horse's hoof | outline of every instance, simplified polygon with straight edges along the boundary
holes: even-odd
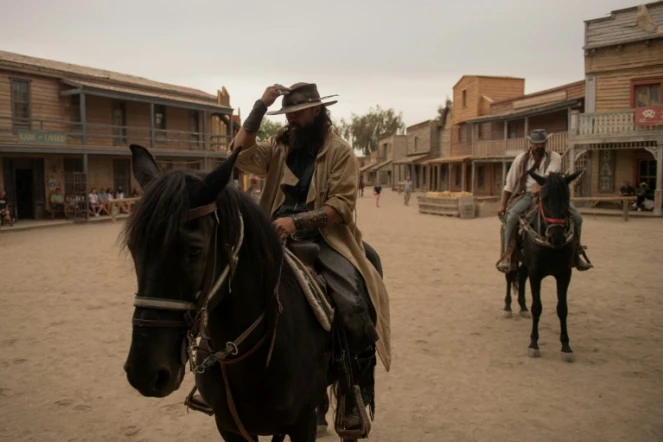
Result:
[[[539,349],[529,348],[528,351],[528,356],[532,358],[538,358],[540,357],[540,353]]]
[[[512,311],[504,311],[504,318],[511,318],[513,316]]]
[[[520,315],[522,318],[527,318],[527,319],[531,318],[531,313],[528,311],[522,311],[521,310]]]
[[[574,362],[574,354],[571,352],[562,352],[561,354],[563,362],[567,362],[569,363]]]
[[[319,438],[323,437],[327,434],[327,430],[328,426],[326,425],[317,425],[317,430],[316,437]]]

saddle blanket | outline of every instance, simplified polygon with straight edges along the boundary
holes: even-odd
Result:
[[[325,331],[330,332],[334,318],[334,310],[327,299],[325,291],[318,282],[315,276],[311,272],[311,270],[298,259],[290,249],[284,247],[285,257],[286,261],[293,271],[316,318]]]

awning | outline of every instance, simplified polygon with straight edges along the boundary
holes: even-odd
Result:
[[[64,84],[77,88],[75,89],[60,91],[60,96],[64,96],[81,93],[86,93],[91,95],[133,101],[143,101],[170,106],[188,108],[208,111],[217,113],[228,114],[232,113],[232,108],[216,104],[213,99],[209,101],[192,96],[183,95],[168,91],[153,90],[145,88],[141,89],[136,87],[106,83],[98,81],[83,80],[75,79],[61,79]]]
[[[421,155],[417,155],[409,156],[393,162],[394,165],[412,164],[417,161],[427,157],[429,156],[428,154],[425,154]]]
[[[469,124],[476,123],[481,123],[497,121],[511,120],[526,117],[539,115],[574,107],[580,104],[580,100],[568,100],[568,101],[553,103],[530,108],[497,115],[489,115],[465,121],[463,123]]]
[[[369,170],[367,169],[373,168],[378,163],[374,162],[372,163],[367,164],[360,168],[360,172],[365,172]]]
[[[429,165],[433,164],[453,163],[457,162],[461,162],[465,160],[471,159],[473,157],[470,155],[464,155],[466,156],[445,157],[441,158],[437,158],[430,160],[426,161],[425,164]]]
[[[388,160],[388,161],[383,162],[379,164],[373,169],[371,170],[379,170],[387,166],[390,166],[392,162],[392,160]]]

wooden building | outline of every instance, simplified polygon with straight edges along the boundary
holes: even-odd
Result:
[[[404,181],[405,176],[400,167],[394,166],[393,161],[406,157],[407,145],[407,137],[404,135],[398,135],[394,135],[381,139],[378,143],[376,162],[369,171],[371,175],[373,184],[378,183],[384,187],[390,187],[395,189],[398,183]]]
[[[49,208],[49,194],[59,186],[68,197],[87,195],[91,188],[122,188],[127,197],[136,186],[131,173],[129,144],[136,143],[149,148],[165,170],[174,167],[187,167],[195,169],[209,169],[225,158],[230,136],[234,131],[228,93],[223,89],[216,96],[191,88],[166,84],[134,76],[7,52],[0,51],[0,184],[5,188],[19,218],[41,218]]]
[[[580,81],[550,89],[490,103],[490,111],[488,115],[464,121],[470,133],[472,149],[471,190],[473,195],[481,197],[501,195],[507,171],[516,156],[530,147],[526,137],[532,129],[545,129],[551,136],[548,143],[549,149],[564,155],[568,146],[568,124],[571,112],[583,110],[585,90],[585,81]]]
[[[491,114],[491,107],[493,103],[524,95],[525,82],[522,78],[494,76],[464,75],[453,88],[453,110],[451,120],[451,142],[450,155],[446,162],[448,166],[449,190],[453,192],[469,192],[472,187],[471,175],[472,163],[472,145],[478,130],[474,130],[469,121]]]
[[[589,178],[588,187],[585,191],[592,196],[606,196],[617,195],[626,181],[636,187],[639,183],[647,183],[654,200],[654,214],[662,215],[663,193],[663,2],[659,2],[613,11],[609,16],[585,21],[585,65],[586,99],[584,112],[572,114],[569,132],[569,158],[576,160],[568,162],[569,170],[584,168]]]
[[[437,138],[439,145],[436,156],[428,158],[425,162],[425,171],[427,178],[427,191],[434,192],[448,191],[451,187],[450,179],[451,175],[452,163],[457,160],[451,156],[451,144],[452,118],[453,106],[451,101],[448,101],[439,118],[438,130],[438,134]]]
[[[407,148],[405,157],[393,162],[393,164],[400,167],[401,176],[411,176],[414,191],[425,191],[427,188],[427,182],[426,163],[429,159],[438,157],[439,153],[440,145],[438,140],[440,124],[438,120],[428,120],[408,127],[406,131]]]

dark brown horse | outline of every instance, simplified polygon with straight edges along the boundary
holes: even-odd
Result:
[[[518,286],[519,298],[524,301],[525,281],[529,278],[532,297],[532,327],[529,353],[531,357],[540,357],[538,324],[542,312],[541,291],[541,281],[547,276],[555,277],[557,285],[557,312],[560,322],[561,331],[560,335],[562,359],[570,363],[575,359],[569,343],[567,327],[567,295],[572,273],[573,260],[576,253],[576,243],[573,224],[569,214],[570,199],[569,184],[583,172],[578,172],[567,176],[559,173],[551,173],[545,178],[533,172],[528,172],[541,187],[539,201],[535,209],[524,222],[525,231],[522,238],[522,265],[512,276],[518,278],[519,282]]]
[[[256,441],[258,435],[274,435],[273,441],[281,441],[287,434],[293,442],[313,442],[316,437],[316,407],[326,401],[326,388],[335,379],[330,364],[333,333],[325,331],[317,321],[291,268],[284,264],[284,250],[268,216],[249,195],[228,185],[240,147],[219,167],[207,175],[201,172],[176,170],[161,174],[153,156],[143,147],[132,144],[133,174],[144,190],[144,196],[131,215],[126,226],[125,239],[134,261],[138,285],[131,346],[125,367],[129,383],[144,396],[165,398],[180,387],[188,360],[196,374],[196,384],[205,402],[212,408],[219,432],[226,442]],[[195,339],[199,334],[204,337],[196,352]]]

